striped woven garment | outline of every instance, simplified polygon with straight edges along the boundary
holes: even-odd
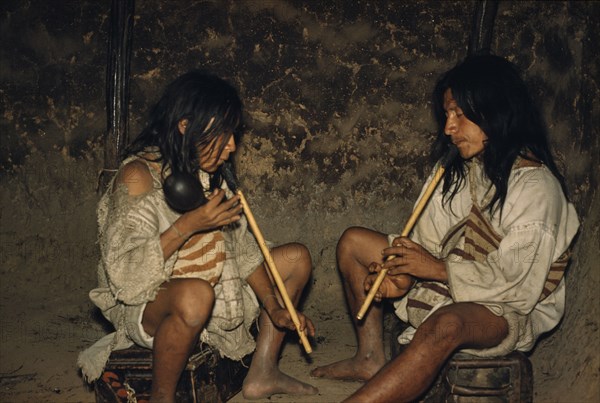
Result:
[[[498,250],[502,237],[495,232],[476,205],[474,204],[468,217],[454,227],[445,238],[442,243],[442,248],[446,248],[449,245],[457,245],[461,237],[464,237],[464,246],[462,249],[455,247],[451,248],[448,254],[448,259],[452,259],[452,254],[465,260],[484,262],[489,254]],[[549,295],[556,289],[564,275],[565,270],[570,258],[570,251],[568,250],[552,264],[548,273],[544,287],[539,299],[539,302]]]
[[[197,233],[193,235],[180,247],[177,260],[174,265],[173,272],[171,278],[198,278],[207,281],[213,286],[218,283],[223,272],[224,263],[226,259],[226,250],[224,237],[222,231],[218,229],[213,231]],[[210,174],[202,170],[198,170],[198,179],[204,189],[211,189]],[[224,181],[222,188],[227,192],[227,198],[232,195]],[[205,192],[205,196],[209,197],[209,192]]]
[[[452,228],[442,242],[442,250],[447,252],[442,254],[447,256],[446,260],[454,259],[484,262],[489,254],[498,250],[502,237],[496,233],[474,202],[469,215]],[[450,292],[445,284],[437,282],[420,282],[407,294],[407,307],[409,322],[414,326],[419,326],[434,306],[451,298]],[[541,301],[554,291],[562,279],[570,257],[570,251],[566,250],[551,266],[542,292],[538,300]],[[463,238],[462,248],[457,246]]]
[[[473,204],[469,215],[451,229],[441,242],[442,256],[446,256],[446,260],[454,259],[481,262],[485,262],[489,254],[498,250],[502,237],[495,231],[478,206],[475,188],[476,182],[472,176],[473,170],[469,170],[469,177],[471,197]],[[437,282],[420,282],[407,294],[407,308],[409,322],[414,326],[419,326],[434,306],[451,299],[449,289],[445,284]],[[538,301],[542,301],[556,289],[563,277],[571,255],[569,248],[551,265],[541,294]],[[518,157],[515,161],[514,168],[533,167],[538,167],[542,165],[529,153],[527,158]],[[489,203],[490,193],[482,205]]]
[[[177,260],[174,266],[171,278],[197,278],[202,279],[208,282],[213,286],[218,282],[223,271],[223,267],[226,257],[224,237],[220,230],[215,230],[210,232],[194,234],[183,244],[179,251]]]

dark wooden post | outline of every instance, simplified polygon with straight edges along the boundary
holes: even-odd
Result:
[[[494,22],[498,6],[498,1],[492,0],[484,0],[477,2],[473,19],[473,25],[469,43],[468,54],[471,55],[480,50],[491,50],[491,44]]]
[[[103,191],[118,167],[120,154],[127,143],[128,133],[129,78],[134,10],[134,0],[112,0],[110,23],[110,32],[108,49],[106,84],[107,132],[105,137],[104,168],[100,177],[99,187]]]

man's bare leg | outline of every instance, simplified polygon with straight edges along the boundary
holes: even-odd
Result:
[[[259,334],[257,340],[257,345],[248,374],[244,381],[242,392],[245,399],[262,399],[278,393],[305,395],[310,395],[318,393],[318,389],[291,377],[281,372],[278,367],[279,355],[284,337],[287,331],[275,327],[266,312],[262,310],[259,319]],[[312,266],[310,255],[308,251],[302,244],[288,244],[272,249],[272,256],[292,302],[297,305],[303,290],[310,277]],[[282,299],[278,296],[280,303],[284,307]]]
[[[351,227],[345,231],[338,243],[337,250],[337,260],[343,283],[346,299],[349,305],[358,341],[357,353],[354,357],[324,366],[315,368],[311,373],[312,376],[348,380],[368,380],[383,367],[386,361],[383,343],[383,315],[381,305],[374,302],[361,322],[356,319],[356,315],[366,297],[364,289],[364,281],[369,272],[368,268],[372,262],[382,262],[382,250],[388,247],[387,236],[365,228]]]
[[[418,328],[412,341],[401,354],[385,366],[371,379],[344,402],[375,402],[379,403],[390,402],[409,402],[418,398],[431,385],[447,358],[458,348],[489,348],[497,345],[508,335],[508,324],[504,318],[494,315],[485,307],[472,303],[458,303],[439,309]]]
[[[147,304],[142,320],[142,324],[146,332],[154,337],[153,348],[153,377],[151,397],[151,401],[165,403],[175,402],[175,396],[176,386],[182,371],[203,327],[211,313],[214,302],[214,290],[208,282],[198,279],[174,279],[162,285],[155,300]]]

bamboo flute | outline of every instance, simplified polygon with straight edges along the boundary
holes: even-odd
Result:
[[[267,246],[263,236],[258,226],[246,200],[242,192],[238,190],[237,194],[240,196],[240,201],[250,227],[256,238],[265,259],[266,264],[273,278],[281,296],[295,326],[303,346],[307,354],[311,354],[312,350],[306,334],[302,331],[300,331],[300,324],[298,316],[293,304],[288,294],[283,281],[279,273],[272,256]]]
[[[433,193],[439,182],[443,176],[446,169],[455,157],[458,151],[456,147],[452,147],[444,157],[430,184],[429,184],[422,197],[413,211],[406,224],[401,234],[402,238],[408,236],[410,233],[425,206]],[[359,311],[356,317],[358,320],[362,320],[375,296],[388,271],[388,269],[383,268],[379,273]],[[391,255],[385,260],[388,261],[396,257],[395,255]]]

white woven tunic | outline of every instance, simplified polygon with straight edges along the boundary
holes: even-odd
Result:
[[[112,181],[98,205],[99,240],[101,257],[98,268],[98,287],[90,291],[90,298],[117,330],[105,337],[79,355],[78,363],[86,379],[92,381],[100,376],[112,350],[127,348],[133,344],[131,332],[124,324],[135,322],[136,318],[127,317],[141,314],[146,303],[154,299],[160,285],[170,279],[179,254],[175,253],[165,262],[159,237],[180,216],[169,208],[165,200],[159,173],[150,168],[153,179],[153,189],[147,193],[139,196],[130,196],[124,184],[118,185],[114,191]],[[264,260],[255,238],[248,232],[246,219],[243,215],[241,220],[222,229],[226,256],[219,282],[215,286],[215,304],[210,318],[201,335],[201,340],[219,349],[221,354],[238,361],[255,349],[255,341],[248,330],[260,311],[255,295],[245,280]],[[223,186],[229,198],[233,195],[224,182]],[[136,158],[134,157],[123,162],[122,166]]]
[[[449,296],[436,301],[430,313],[442,306],[457,302],[474,302],[484,305],[494,313],[509,319],[510,338],[501,349],[469,350],[472,354],[485,356],[506,354],[512,350],[529,351],[539,336],[555,327],[563,316],[565,299],[565,283],[563,278],[551,294],[539,301],[547,278],[550,267],[569,247],[579,227],[579,222],[573,205],[567,201],[557,180],[544,165],[537,167],[513,168],[508,183],[507,197],[500,216],[499,210],[491,218],[488,210],[483,210],[486,220],[501,239],[497,250],[490,252],[482,262],[464,259],[454,255],[446,261]],[[472,193],[478,206],[485,206],[491,195],[490,184],[479,162],[473,160],[466,164],[470,171],[466,183],[450,203],[442,205],[442,183],[438,186],[418,221],[411,236],[412,240],[420,244],[437,258],[446,258],[447,250],[442,250],[441,246],[448,233],[470,214],[473,205]],[[408,322],[407,297],[395,302],[397,315]],[[410,328],[398,339],[402,343],[409,342],[416,329]],[[397,235],[391,234],[389,240],[394,239]],[[432,181],[431,176],[423,189]],[[462,249],[466,245],[455,245]]]

